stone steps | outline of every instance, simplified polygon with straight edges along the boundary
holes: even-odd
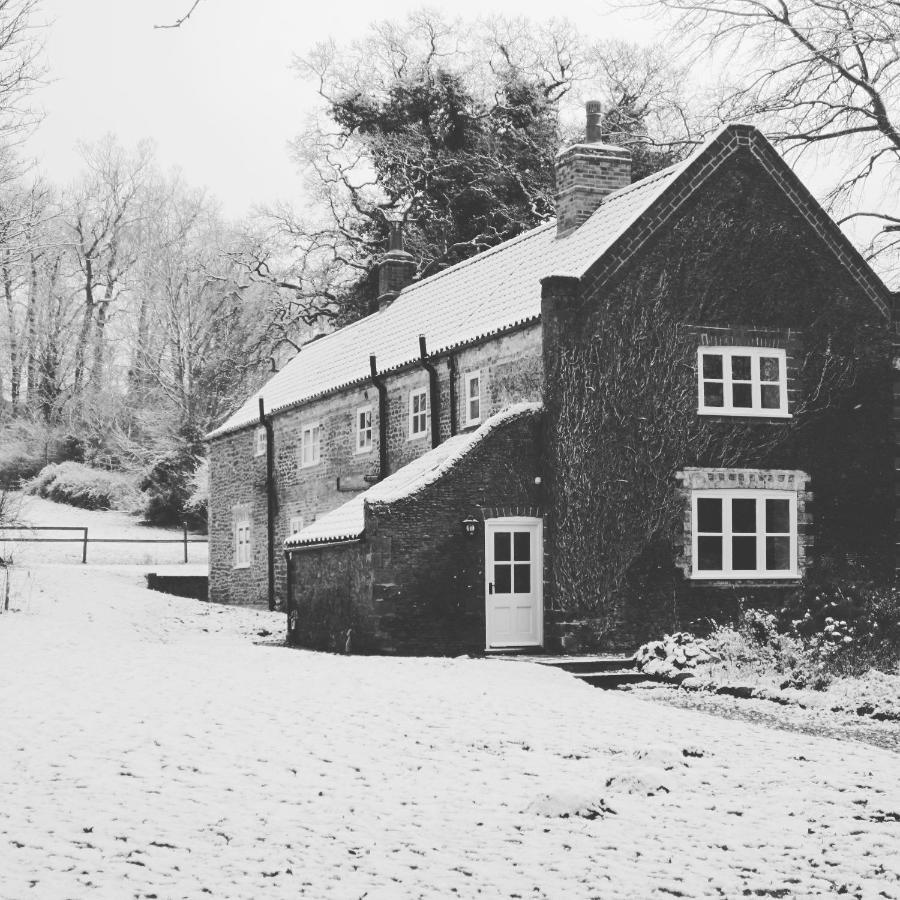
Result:
[[[604,689],[613,689],[623,685],[660,680],[639,671],[634,657],[618,655],[595,655],[587,656],[553,657],[532,658],[531,661],[563,670],[584,682],[592,686]]]
[[[635,669],[621,670],[575,673],[575,677],[594,687],[605,689],[612,689],[624,685],[652,681],[660,681],[657,677],[647,675]]]

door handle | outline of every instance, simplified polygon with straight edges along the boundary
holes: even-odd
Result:
[[[488,588],[488,593],[492,595],[494,591],[494,587],[493,583],[489,583]]]

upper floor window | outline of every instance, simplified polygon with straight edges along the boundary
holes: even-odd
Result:
[[[249,517],[244,516],[236,520],[234,526],[234,568],[245,568],[250,566],[251,562],[251,526]]]
[[[289,520],[289,535],[294,535],[303,529],[304,525],[304,520],[303,516],[292,516]]]
[[[265,455],[267,442],[266,429],[263,425],[256,429],[255,434],[254,455],[257,457]]]
[[[699,413],[716,415],[788,417],[786,381],[786,352],[782,349],[738,347],[703,347],[698,350]]]
[[[356,413],[356,453],[363,453],[371,450],[373,445],[372,412],[372,407],[364,407],[358,409]]]
[[[481,420],[481,388],[480,371],[466,373],[464,380],[464,424],[469,425],[479,424]]]
[[[409,438],[423,437],[427,431],[429,415],[428,402],[428,389],[413,390],[409,396]]]
[[[693,490],[691,503],[692,541],[692,579],[761,579],[797,577],[797,494],[794,490]]]
[[[321,427],[318,423],[313,425],[306,426],[302,429],[301,444],[301,467],[307,467],[319,463],[321,451]]]

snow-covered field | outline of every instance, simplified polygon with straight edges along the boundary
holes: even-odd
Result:
[[[87,527],[89,539],[88,550],[88,564],[130,564],[150,566],[183,564],[183,544],[139,543],[91,543],[96,538],[181,541],[182,530],[142,526],[134,515],[117,511],[91,511],[53,502],[39,497],[12,494],[11,505],[18,524],[26,525]],[[60,531],[27,533],[34,537],[75,539],[64,543],[28,542],[20,540],[22,533],[0,530],[0,558],[10,558],[19,563],[28,564],[48,562],[80,562],[82,555],[81,533]],[[205,543],[189,543],[189,565],[194,565],[198,572],[205,572],[208,561],[208,549]],[[199,534],[189,534],[189,538],[201,538]]]
[[[538,665],[495,661],[340,657],[286,649],[271,643],[284,626],[279,614],[213,606],[145,591],[131,569],[49,565],[15,573],[21,611],[0,616],[0,898],[327,898],[494,897],[552,898],[809,896],[900,897],[900,762],[897,755],[860,744],[816,738],[644,703],[627,694],[605,693]]]

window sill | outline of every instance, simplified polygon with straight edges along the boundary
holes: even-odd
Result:
[[[373,451],[374,447],[373,445],[369,445],[371,446],[361,449],[357,448],[354,452],[354,456],[361,456],[369,454]]]
[[[697,415],[716,417],[743,418],[770,419],[788,419],[793,418],[792,414],[776,410],[754,410],[750,409],[734,410],[730,410],[710,408],[698,408]]]
[[[462,426],[465,429],[479,427],[483,420],[479,419],[474,419],[464,422]]]
[[[775,581],[779,582],[800,581],[801,575],[797,572],[777,573],[769,572],[760,574],[750,573],[731,574],[721,573],[691,573],[688,580],[702,582],[715,582],[731,584],[740,583],[754,583]]]
[[[235,563],[233,566],[234,569],[248,569],[252,567],[250,561],[245,563]]]
[[[322,464],[322,460],[316,460],[318,461],[307,463],[301,463],[299,467],[301,470],[314,468]]]
[[[407,438],[407,441],[414,441],[422,439],[426,437],[429,433],[427,430],[423,432],[414,435],[410,434]]]

